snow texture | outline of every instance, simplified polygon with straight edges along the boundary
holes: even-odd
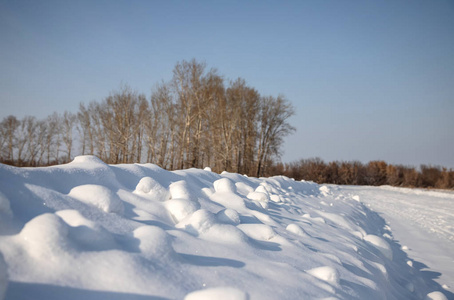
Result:
[[[237,289],[229,287],[220,287],[208,289],[192,292],[185,297],[184,300],[210,300],[214,299],[219,300],[247,300],[249,299],[247,294]]]
[[[423,244],[400,243],[395,237],[399,232],[432,238],[435,232],[438,243],[431,248],[453,249],[452,226],[453,194],[420,190],[322,185],[303,181],[299,182],[282,176],[258,179],[227,172],[217,174],[208,169],[192,169],[169,172],[151,164],[107,165],[94,156],[82,156],[65,165],[41,168],[16,168],[0,164],[0,299],[139,299],[218,299],[453,299],[450,272],[437,273],[413,257]],[[426,234],[422,231],[413,231],[398,222],[388,222],[370,208],[369,204],[393,220],[412,219],[432,229]],[[385,209],[392,204],[380,204],[391,198],[399,216],[392,215]],[[437,208],[423,203],[426,198],[446,206]],[[453,256],[452,250],[448,250],[447,269]],[[434,260],[434,266],[446,260]],[[427,246],[423,251],[433,251]]]
[[[4,299],[5,294],[8,286],[8,281],[7,266],[0,252],[0,299]]]
[[[322,266],[324,267],[320,267],[309,270],[308,273],[317,278],[324,281],[336,286],[338,286],[340,281],[339,274],[339,273],[335,268],[328,266]]]

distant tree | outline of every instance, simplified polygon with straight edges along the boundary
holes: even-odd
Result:
[[[61,122],[60,127],[61,125],[62,140],[65,145],[66,149],[65,150],[67,157],[66,161],[70,161],[72,156],[73,140],[74,142],[73,133],[74,135],[75,125],[77,120],[77,116],[69,112],[65,111],[62,118],[61,117]]]
[[[295,130],[288,122],[288,118],[294,114],[294,107],[283,97],[263,97],[253,88],[248,86],[242,78],[227,83],[214,69],[207,70],[206,64],[194,60],[178,62],[174,67],[172,81],[157,86],[153,91],[150,101],[127,86],[123,86],[100,102],[93,101],[87,104],[81,103],[76,115],[66,111],[63,115],[54,113],[43,120],[38,120],[34,117],[25,117],[21,121],[11,116],[0,123],[0,161],[7,161],[20,166],[46,165],[69,161],[75,154],[96,155],[107,163],[153,162],[163,167],[172,169],[179,168],[213,166],[213,170],[220,171],[225,170],[259,176],[272,173],[275,159],[279,158],[284,137]],[[280,165],[283,173],[284,165]]]
[[[236,119],[234,139],[235,143],[234,150],[235,156],[234,160],[235,172],[253,175],[253,169],[254,155],[257,148],[258,126],[260,102],[260,95],[256,90],[246,85],[245,79],[238,78],[236,81],[232,82],[226,92],[227,98],[231,99],[236,105],[233,106],[236,111]]]
[[[46,129],[46,133],[43,140],[43,144],[45,148],[46,158],[46,164],[49,165],[53,161],[59,163],[59,153],[61,141],[60,131],[61,121],[59,114],[53,113],[46,118],[45,123]]]
[[[127,86],[123,86],[117,91],[112,92],[102,103],[96,106],[94,115],[97,119],[91,119],[97,128],[96,132],[98,137],[98,152],[107,155],[106,160],[110,163],[132,163],[137,156],[137,138],[143,131],[143,127],[144,113],[139,111],[141,109],[148,110],[148,104],[146,104],[145,96],[139,94]],[[99,118],[100,123],[96,123]]]
[[[37,134],[36,139],[34,142],[36,145],[36,154],[33,158],[31,162],[31,164],[36,166],[40,166],[44,164],[43,160],[45,156],[47,147],[46,148],[45,138],[47,134],[48,130],[48,128],[46,120],[38,120],[37,123],[37,127],[38,131]]]
[[[388,165],[387,170],[387,184],[394,186],[403,186],[405,178],[404,179],[405,167],[401,165],[395,165],[397,166],[392,165]]]
[[[403,186],[410,187],[414,187],[418,186],[419,177],[419,173],[413,168],[409,167],[405,167],[403,170]]]
[[[3,119],[3,120],[0,124],[0,138],[1,142],[0,143],[1,148],[0,156],[3,157],[3,160],[11,163],[14,162],[14,150],[17,146],[17,140],[16,134],[18,129],[20,125],[20,121],[14,116],[10,115]]]
[[[232,171],[235,165],[234,157],[235,147],[239,141],[238,135],[240,112],[240,104],[241,98],[237,95],[238,90],[230,86],[225,92],[222,86],[222,91],[220,96],[216,97],[211,110],[213,114],[210,120],[210,127],[213,132],[212,137],[214,146],[215,144],[216,169],[220,171]]]
[[[334,184],[339,184],[340,180],[339,171],[339,163],[337,162],[330,162],[326,167],[326,182]]]
[[[82,103],[81,103],[79,107],[79,111],[77,115],[78,120],[79,124],[79,131],[81,135],[81,147],[82,155],[89,154],[94,155],[94,136],[93,127],[91,123],[91,114],[94,112],[88,108]]]
[[[177,105],[181,118],[179,124],[180,149],[178,158],[179,168],[183,168],[194,165],[196,159],[193,152],[197,150],[198,145],[200,141],[201,120],[203,103],[202,94],[203,96],[202,81],[206,67],[205,63],[199,63],[194,59],[190,61],[183,61],[176,64],[173,71],[173,76],[172,83],[177,96]]]
[[[257,160],[256,177],[261,176],[264,168],[265,167],[264,162],[273,157],[280,155],[279,150],[284,138],[296,129],[288,123],[288,119],[295,113],[293,106],[283,97],[279,96],[276,98],[270,96],[260,98],[259,114],[258,137]]]
[[[435,184],[435,187],[441,189],[446,189],[453,188],[454,186],[454,172],[446,170],[448,169],[446,168],[442,168],[442,169],[437,180]]]
[[[215,72],[209,72],[204,79],[204,97],[207,99],[204,111],[203,130],[202,134],[201,153],[200,167],[207,165],[211,166],[213,170],[218,171],[226,170],[230,171],[228,166],[232,164],[232,152],[234,139],[231,138],[238,116],[239,112],[234,109],[238,108],[227,96],[223,78]]]
[[[147,161],[157,163],[159,166],[164,167],[173,168],[173,164],[175,160],[175,151],[177,147],[175,144],[177,132],[176,131],[176,115],[174,101],[170,84],[162,83],[156,86],[152,93],[150,101],[150,113],[145,122],[145,132],[147,139]]]
[[[25,159],[24,164],[30,165],[34,165],[33,163],[36,155],[38,151],[37,150],[37,145],[36,140],[39,133],[39,125],[37,122],[36,118],[31,116],[28,116],[23,119],[24,126],[25,132],[25,146],[27,158]]]
[[[372,161],[370,162],[369,162],[366,168],[366,183],[370,185],[382,185],[386,184],[387,180],[387,166],[386,162],[382,161]]]
[[[420,167],[421,171],[420,175],[419,186],[424,187],[435,187],[437,183],[437,182],[441,176],[441,172],[440,167],[431,166],[425,165],[421,165]]]

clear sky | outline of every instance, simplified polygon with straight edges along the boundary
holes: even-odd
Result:
[[[53,112],[77,111],[80,102],[100,101],[124,83],[148,96],[156,82],[170,79],[175,62],[195,58],[217,68],[227,79],[243,78],[263,95],[285,95],[296,108],[296,115],[289,120],[298,130],[285,140],[283,162],[302,158],[319,157],[325,160],[359,160],[364,162],[381,159],[390,163],[411,165],[432,164],[454,168],[454,0],[331,1],[325,0],[303,1],[73,1],[66,0],[44,1],[0,0],[0,119],[11,114],[21,118],[27,114],[42,118]]]

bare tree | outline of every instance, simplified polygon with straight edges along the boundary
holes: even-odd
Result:
[[[294,108],[286,99],[281,96],[276,97],[268,96],[270,97],[261,97],[260,110],[258,140],[257,163],[256,176],[261,176],[264,162],[270,157],[274,155],[279,155],[280,145],[282,144],[283,138],[295,130],[286,120],[294,114]]]
[[[77,119],[76,115],[73,114],[69,112],[65,111],[61,120],[61,124],[62,140],[66,147],[65,151],[67,156],[67,161],[70,161],[72,156],[73,138],[73,133],[75,126],[76,121]]]
[[[204,74],[206,65],[203,63],[199,63],[194,59],[189,62],[185,61],[177,63],[174,69],[172,83],[177,96],[177,106],[181,119],[179,126],[180,148],[178,162],[181,169],[188,166],[194,166],[198,160],[194,155],[198,148],[200,140],[201,123],[203,102],[203,91],[202,78]]]
[[[32,161],[33,162],[35,157],[37,153],[37,145],[35,142],[37,134],[37,128],[38,126],[36,118],[31,116],[28,116],[23,119],[25,129],[25,133],[27,156],[26,163],[28,163],[28,165],[33,165]]]
[[[78,121],[80,126],[81,140],[82,155],[89,154],[94,154],[94,146],[93,127],[91,121],[90,109],[86,108],[82,102],[79,107],[79,111],[77,115]]]
[[[213,69],[207,71],[206,64],[194,60],[178,62],[173,71],[173,79],[168,83],[163,83],[157,86],[148,102],[143,95],[131,90],[128,86],[123,86],[100,102],[93,101],[86,105],[81,103],[77,115],[66,112],[62,115],[55,113],[42,122],[30,116],[18,121],[13,117],[2,122],[0,128],[0,152],[3,160],[15,160],[18,165],[39,165],[68,160],[76,153],[96,155],[108,163],[125,163],[146,161],[155,163],[168,169],[195,167],[199,168],[209,164],[219,171],[225,170],[245,173],[249,175],[262,174],[267,165],[273,164],[273,159],[279,156],[282,138],[294,130],[286,121],[293,113],[293,107],[282,97],[261,97],[255,89],[247,86],[244,80],[240,79],[230,83],[226,90],[224,78]],[[75,140],[79,141],[80,151],[74,151]]]
[[[14,116],[10,115],[3,119],[0,125],[1,135],[0,140],[1,138],[1,146],[2,151],[0,154],[3,159],[9,162],[14,162],[14,149],[17,145],[16,144],[16,133],[20,125],[20,121]]]
[[[178,141],[177,136],[177,117],[176,106],[173,99],[172,88],[171,84],[161,83],[156,86],[152,93],[150,101],[150,115],[146,122],[147,136],[148,161],[157,163],[160,166],[164,168],[173,168],[175,161],[175,151],[178,147],[175,143]]]
[[[46,162],[48,165],[51,164],[51,161],[59,162],[59,153],[61,141],[60,134],[60,116],[56,113],[51,114],[53,115],[48,116],[45,122],[47,127],[45,136],[43,140],[45,146],[46,152]]]
[[[36,152],[37,152],[35,156],[32,160],[31,164],[34,165],[38,166],[43,165],[43,159],[46,153],[47,148],[46,145],[45,139],[49,129],[46,120],[38,120],[36,124],[37,128],[37,133],[36,138],[34,142],[36,146]]]
[[[101,104],[90,103],[88,114],[90,117],[90,122],[95,130],[89,131],[92,135],[96,136],[96,144],[97,154],[109,163],[124,163],[133,162],[141,151],[143,127],[142,123],[149,108],[144,95],[140,95],[127,86],[123,86],[117,91],[112,92]]]
[[[236,103],[235,108],[237,112],[235,138],[236,143],[235,146],[235,172],[239,172],[254,176],[253,171],[254,156],[256,151],[257,127],[259,114],[260,96],[256,90],[247,86],[245,81],[240,78],[233,82],[227,91],[228,97],[238,98],[233,102]]]

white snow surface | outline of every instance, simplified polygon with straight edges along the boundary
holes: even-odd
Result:
[[[376,187],[364,187],[346,186],[342,188],[345,195],[351,194],[381,215],[387,222],[386,228],[393,233],[389,235],[401,245],[402,250],[408,255],[409,259],[408,263],[422,272],[427,279],[432,279],[440,284],[444,289],[443,293],[449,292],[451,299],[454,288],[454,192],[448,191],[397,188],[388,186]],[[432,297],[436,297],[437,293],[433,293]]]
[[[225,172],[220,175],[209,170],[190,169],[170,172],[151,164],[108,165],[93,156],[79,156],[70,164],[41,168],[16,168],[0,164],[0,299],[140,299],[400,299],[452,299],[452,270],[433,270],[429,272],[423,262],[424,252],[413,252],[424,243],[411,244],[412,238],[403,244],[397,233],[406,235],[405,226],[415,229],[422,226],[425,231],[414,230],[413,236],[425,236],[424,231],[437,237],[437,244],[431,244],[432,248],[446,249],[447,265],[453,261],[453,194],[400,189],[322,185],[304,181],[300,182],[284,177],[256,178]],[[394,233],[393,223],[370,209],[368,204],[378,211],[388,212],[392,203],[398,211],[393,215],[398,221],[411,220],[416,224],[399,225]],[[426,198],[436,202],[424,205]],[[424,216],[418,210],[430,212]]]

